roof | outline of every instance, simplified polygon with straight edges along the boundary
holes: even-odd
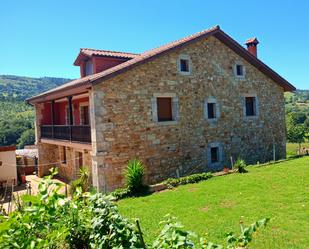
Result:
[[[216,37],[231,49],[245,59],[263,73],[270,78],[284,89],[284,91],[293,91],[297,89],[294,86],[257,58],[249,52],[237,42],[221,30],[219,26],[214,26],[214,27],[175,41],[154,49],[147,51],[139,55],[137,55],[133,58],[120,64],[98,73],[75,80],[33,97],[27,100],[29,103],[33,103],[45,101],[61,96],[64,97],[68,93],[64,90],[71,90],[81,88],[85,91],[93,85],[100,83],[104,80],[108,79],[155,58],[176,49],[198,40],[212,36]],[[52,92],[54,96],[49,96]],[[69,93],[74,94],[74,91]]]
[[[139,54],[124,52],[112,51],[106,50],[102,50],[87,48],[82,48],[81,47],[80,52],[74,63],[74,65],[79,65],[80,61],[85,57],[99,56],[124,59],[131,59],[137,57],[135,56],[139,56]]]
[[[13,151],[17,150],[16,149],[16,146],[14,145],[12,146],[0,146],[0,152]]]

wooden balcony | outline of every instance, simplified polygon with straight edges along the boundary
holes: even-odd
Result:
[[[41,125],[40,128],[41,134],[41,138],[72,141],[71,142],[91,143],[91,130],[89,125]]]

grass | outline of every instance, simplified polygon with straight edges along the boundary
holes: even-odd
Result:
[[[164,217],[168,213],[178,218],[185,228],[200,235],[206,234],[210,241],[221,243],[225,240],[225,233],[232,231],[239,232],[239,221],[243,220],[248,225],[261,218],[268,217],[272,219],[268,227],[259,231],[250,248],[290,248],[309,248],[309,156],[268,166],[259,167],[255,166],[250,167],[248,174],[234,174],[213,178],[204,182],[182,186],[169,190],[143,197],[126,199],[119,201],[119,208],[122,214],[128,217],[140,219],[143,232],[147,242],[153,241],[161,228],[158,224]]]
[[[286,147],[287,156],[293,156],[297,154],[297,151],[299,147],[298,143],[288,143],[287,142]],[[301,147],[309,148],[309,142],[304,142],[306,143],[301,143]]]

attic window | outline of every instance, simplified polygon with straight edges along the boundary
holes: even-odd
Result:
[[[178,70],[180,74],[185,75],[190,75],[191,73],[192,68],[192,64],[189,56],[184,54],[181,54],[178,59]]]
[[[189,72],[189,61],[186,59],[180,59],[180,71],[183,72]]]
[[[234,75],[238,78],[244,78],[245,76],[245,68],[243,64],[241,63],[236,63],[234,66],[233,72],[234,70]]]

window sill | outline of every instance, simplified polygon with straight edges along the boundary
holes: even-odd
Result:
[[[258,118],[260,116],[256,115],[253,115],[255,116],[244,116],[244,119],[248,120],[253,119],[253,120]]]
[[[178,123],[179,122],[175,120],[173,121],[157,121],[156,123],[159,125],[174,125]]]
[[[189,71],[187,72],[183,71],[179,71],[179,74],[185,76],[190,76],[191,74],[191,72]]]

